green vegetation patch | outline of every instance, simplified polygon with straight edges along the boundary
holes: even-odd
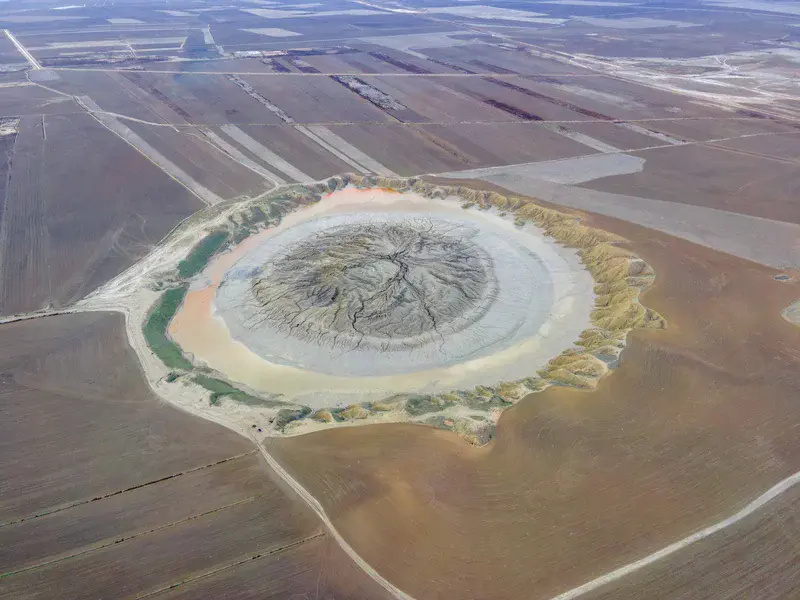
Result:
[[[299,409],[284,409],[279,411],[275,419],[274,424],[276,428],[282,431],[290,422],[304,418],[313,412],[310,407],[303,407]]]
[[[495,394],[486,395],[486,393],[466,391],[461,393],[462,403],[466,406],[470,408],[484,411],[488,411],[495,408],[502,409],[510,407],[512,403],[505,400]]]
[[[218,405],[221,398],[228,397],[237,402],[251,406],[277,407],[284,404],[278,401],[270,400],[251,395],[237,388],[222,380],[201,374],[193,376],[193,381],[211,392],[210,400],[210,404],[214,406]]]
[[[173,369],[192,370],[192,363],[184,357],[179,346],[167,338],[166,332],[169,324],[183,300],[187,291],[186,286],[168,290],[162,295],[143,326],[143,333],[148,346],[168,368]]]
[[[195,246],[187,257],[178,264],[178,273],[180,278],[184,279],[192,277],[204,269],[211,257],[224,245],[228,238],[228,233],[224,231],[217,231],[204,238],[200,243]]]
[[[413,416],[417,416],[428,413],[440,411],[452,405],[452,402],[447,402],[440,398],[428,396],[410,396],[405,407],[407,413]]]

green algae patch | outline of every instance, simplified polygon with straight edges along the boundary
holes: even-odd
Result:
[[[172,369],[191,370],[194,366],[183,354],[179,346],[170,340],[167,336],[167,327],[183,301],[188,289],[185,286],[166,290],[152,310],[143,327],[144,337],[149,347],[168,368]]]
[[[211,392],[210,399],[210,403],[213,407],[219,405],[220,401],[223,397],[227,397],[237,402],[251,406],[274,407],[282,406],[283,403],[262,398],[247,393],[231,385],[223,380],[207,376],[208,375],[199,374],[193,377],[193,381],[197,384]]]
[[[228,239],[228,233],[225,231],[217,231],[209,235],[196,245],[185,259],[179,262],[178,267],[178,274],[181,279],[186,279],[192,277],[204,269],[211,257],[225,244]]]

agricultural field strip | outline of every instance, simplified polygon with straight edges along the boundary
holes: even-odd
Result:
[[[371,167],[377,173],[385,175],[394,176],[393,172],[356,148],[323,126],[315,125],[304,126],[296,124],[296,120],[256,90],[246,81],[235,75],[228,77],[236,85],[278,117],[284,124],[294,126],[296,130],[310,139],[319,146],[353,167],[362,174],[369,174]],[[254,139],[253,143],[258,144]]]
[[[281,171],[285,174],[299,182],[313,181],[313,178],[301,171],[248,135],[243,131],[234,125],[223,125],[221,128],[223,132],[236,141],[267,164]]]
[[[320,502],[284,469],[280,464],[251,433],[251,438],[268,464],[278,476],[294,490],[297,494],[318,516],[339,545],[356,564],[360,568],[373,580],[391,595],[399,600],[413,600],[415,599],[398,588],[382,576],[363,559],[356,552],[344,539],[330,520]]]
[[[203,186],[138,135],[114,117],[103,111],[89,96],[74,96],[76,102],[81,106],[100,123],[127,143],[152,163],[192,193],[205,204],[212,205],[224,201],[220,196]]]
[[[611,582],[615,581],[688,547],[693,544],[709,537],[728,527],[737,523],[754,513],[783,493],[787,491],[800,482],[800,470],[780,482],[762,494],[731,516],[692,534],[645,557],[601,576],[580,586],[551,598],[551,600],[572,600]]]
[[[117,496],[143,488],[154,485],[202,470],[215,467],[242,458],[253,455],[257,450],[235,455],[207,464],[191,468],[153,480],[90,498],[73,502],[63,506],[56,507],[0,524],[0,528],[14,525],[31,520],[65,511],[75,507]],[[43,315],[37,314],[28,318],[39,318],[45,316],[53,316],[59,314],[67,314],[63,311]],[[18,317],[14,319],[4,320],[0,325],[25,319]],[[72,310],[71,313],[86,312],[81,310]]]
[[[169,160],[134,132],[118,120],[117,116],[112,113],[103,110],[89,96],[78,96],[65,93],[37,82],[30,82],[60,96],[70,98],[81,108],[107,129],[119,137],[138,152],[146,159],[160,169],[166,174],[189,191],[205,204],[211,205],[221,203],[223,199],[200,184],[176,165]]]
[[[601,123],[611,125],[622,125],[630,123],[701,121],[721,122],[730,121],[760,121],[760,119],[749,117],[660,117],[656,118],[626,119],[618,122],[563,119],[559,120],[510,119],[502,121],[490,120],[430,121],[421,122],[385,121],[326,121],[279,123],[255,122],[238,123],[237,126],[252,127],[284,127],[288,125],[299,125],[347,126],[406,127],[413,128],[431,126],[483,125],[512,124],[576,124]],[[119,119],[140,123],[145,125],[170,128],[219,127],[218,123],[155,122],[115,112],[100,109],[100,111]],[[727,141],[727,137],[716,140],[694,141],[673,139],[667,143],[674,145],[684,145],[694,143],[704,143],[716,141]],[[750,135],[800,135],[800,131],[766,132]],[[35,83],[25,82],[18,84],[8,84],[7,87],[40,85]],[[16,113],[7,115],[0,114],[0,118],[12,118],[20,116],[30,116]],[[59,116],[82,114],[85,110],[72,112],[61,112]],[[662,140],[660,132],[650,132],[651,137]],[[648,148],[669,147],[665,144]],[[752,154],[768,158],[769,155]],[[42,113],[29,113],[36,116]],[[5,87],[0,83],[0,88]]]
[[[34,70],[38,70],[43,69],[41,65],[26,49],[8,29],[5,29],[4,31],[9,40],[12,42],[17,49],[25,58],[30,64]]]
[[[210,25],[202,29],[204,39],[204,43],[211,46],[218,47],[212,35]]]
[[[717,94],[702,93],[695,90],[691,91],[669,83],[663,83],[664,73],[655,72],[640,66],[633,67],[629,65],[618,67],[612,62],[589,55],[574,55],[517,39],[512,36],[499,32],[489,25],[474,24],[452,19],[432,15],[407,6],[398,1],[393,8],[381,8],[390,12],[399,13],[411,13],[421,19],[437,23],[446,23],[460,29],[494,37],[516,45],[530,48],[532,56],[588,70],[620,80],[632,82],[655,89],[689,97],[713,105],[727,108],[744,106],[728,97]],[[785,118],[785,115],[770,113],[761,104],[759,108],[763,113]],[[348,0],[365,6],[372,6],[367,2],[361,0]],[[783,94],[779,96],[784,99],[795,100],[794,96]],[[769,98],[774,99],[779,95],[772,93]],[[799,119],[790,117],[794,122]]]
[[[30,116],[21,119],[8,161],[9,169],[0,229],[0,272],[3,276],[2,300],[3,312],[17,310],[26,304],[26,298],[42,298],[41,293],[49,294],[51,287],[51,272],[48,257],[51,239],[47,230],[48,207],[43,196],[41,186],[45,140],[39,128],[40,122],[38,118]]]
[[[163,38],[140,38],[97,40],[90,40],[70,42],[53,42],[43,46],[30,47],[31,51],[70,49],[71,48],[91,48],[122,47],[157,44],[181,44],[185,41],[186,37],[165,37]]]
[[[420,78],[484,78],[489,76],[499,79],[527,77],[592,78],[603,78],[614,77],[604,73],[571,73],[553,72],[527,73],[523,75],[516,73],[497,73],[493,72],[477,73],[434,73],[386,72],[370,72],[364,73],[351,71],[343,72],[294,72],[290,73],[269,71],[206,71],[202,70],[190,71],[174,69],[152,69],[142,68],[134,71],[141,73],[192,75],[215,75],[258,76],[273,77],[280,76],[303,77],[319,77],[346,76]],[[47,68],[57,71],[123,72],[131,72],[131,68],[54,66]],[[208,62],[208,60],[197,61],[185,60],[182,64],[194,62]],[[219,61],[232,59],[214,59]],[[281,58],[282,56],[272,57]]]
[[[645,128],[637,125],[631,120],[627,120],[620,122],[615,123],[621,127],[640,134],[652,137],[673,145],[679,145],[683,144],[683,141],[668,135]]]
[[[354,168],[359,172],[363,174],[369,174],[369,170],[365,167],[335,148],[319,137],[305,126],[301,125],[295,125],[294,128],[318,145]]]
[[[225,140],[209,129],[203,128],[198,128],[205,137],[203,141],[209,144],[216,150],[222,152],[237,162],[275,184],[276,186],[286,184],[285,180],[276,174],[259,165],[230,144]],[[189,133],[189,135],[193,135],[201,139],[198,134]]]
[[[173,25],[160,27],[148,23],[146,27],[125,26],[125,27],[111,25],[107,26],[94,26],[77,29],[68,29],[25,32],[23,36],[26,39],[33,37],[39,37],[43,36],[48,37],[64,35],[81,35],[93,33],[132,33],[168,31],[173,32],[177,30],[185,31],[200,30],[203,28],[195,23],[181,22],[177,22]]]
[[[621,149],[601,141],[586,134],[581,133],[559,126],[552,126],[544,125],[544,127],[551,131],[568,139],[575,141],[595,150],[602,153],[620,153]]]
[[[398,177],[398,175],[391,170],[346,141],[331,131],[327,127],[320,125],[309,125],[308,129],[319,138],[342,153],[348,156],[361,165],[377,174],[388,177]]]
[[[758,118],[741,116],[742,117],[661,117],[620,120],[616,121],[565,119],[513,119],[501,121],[489,120],[431,121],[420,122],[387,121],[328,121],[298,122],[293,119],[284,123],[270,123],[262,122],[238,123],[237,126],[282,127],[289,125],[318,125],[331,126],[362,125],[386,127],[403,126],[412,128],[431,125],[453,126],[462,125],[489,125],[517,123],[550,124],[579,124],[596,123],[614,125],[633,123],[663,122],[668,123],[674,122],[709,121],[713,122],[740,121],[762,121]],[[99,110],[116,118],[136,122],[146,125],[162,127],[169,127],[173,129],[199,126],[212,127],[218,127],[218,123],[154,122],[111,111]],[[800,135],[800,130],[781,132],[765,132],[752,135],[774,134],[791,135]],[[691,142],[672,138],[668,143],[674,145],[683,145]],[[660,132],[649,132],[657,139],[662,139]],[[0,115],[0,118],[10,118],[20,115]],[[58,113],[64,115],[82,113]],[[654,147],[668,147],[664,145]]]
[[[136,596],[137,600],[148,598],[155,596],[180,586],[186,585],[202,579],[208,578],[237,567],[263,558],[290,551],[304,544],[326,536],[326,532],[319,532],[309,536],[278,546],[272,547],[249,555],[245,558],[209,570],[180,581],[174,582],[166,586]]]
[[[700,141],[690,141],[682,142],[679,146],[701,146],[705,145],[727,151],[738,152],[737,150],[722,146],[717,147],[713,145],[716,143],[754,137],[785,135],[800,135],[800,132],[762,132],[764,133],[746,134],[725,138],[718,138],[710,140]],[[476,173],[489,174],[502,171],[512,167],[538,164],[535,162],[530,163],[522,163],[479,168],[448,172],[447,173],[451,175],[455,173],[467,175]],[[646,151],[673,148],[676,144],[669,144],[658,145],[632,149],[628,150],[619,150],[612,152],[608,152],[608,154],[635,154]],[[748,155],[789,164],[800,164],[800,162],[785,158],[749,152]],[[426,175],[438,175],[438,173],[430,173]],[[581,158],[581,156],[571,157],[574,158]],[[552,162],[550,161],[537,161],[540,162]],[[560,160],[569,160],[567,159],[557,159]]]
[[[147,535],[159,532],[187,522],[213,515],[222,511],[255,501],[264,495],[256,495],[207,510],[200,513],[193,514],[159,526],[106,539],[79,549],[74,549],[34,564],[30,564],[20,568],[0,574],[0,579],[24,573],[33,570],[45,567],[107,548],[131,541]]]
[[[727,140],[710,140],[706,142],[708,147],[750,157],[763,158],[767,157],[787,163],[792,164],[800,165],[800,158],[796,159],[766,155],[757,152],[744,150],[736,148],[732,148],[727,146],[717,145],[718,142],[723,141],[729,141]]]

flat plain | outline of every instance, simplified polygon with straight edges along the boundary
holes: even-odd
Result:
[[[329,540],[310,510],[277,483],[249,442],[237,434],[166,405],[151,393],[126,340],[120,315],[97,313],[53,317],[4,325],[0,341],[2,369],[2,433],[4,493],[0,507],[0,592],[4,597],[49,598],[122,597],[196,595],[206,588],[220,594],[248,588],[259,597],[285,597],[286,590],[348,598],[381,598],[381,593]]]
[[[146,254],[174,224],[202,206],[200,202],[134,150],[86,114],[59,116],[25,116],[21,118],[13,150],[10,156],[0,237],[2,248],[2,286],[0,312],[9,314],[65,305],[84,295]]]
[[[462,2],[325,0],[321,3],[182,1],[158,5],[145,0],[77,6],[45,0],[20,9],[8,2],[0,7],[0,334],[0,596],[7,598],[391,598],[376,573],[413,598],[554,598],[730,516],[799,467],[800,329],[780,314],[800,297],[800,85],[800,15],[791,2],[562,0]],[[254,441],[169,405],[142,371],[121,314],[95,313],[41,316],[66,311],[150,254],[173,228],[201,209],[220,210],[299,182],[307,184],[347,172],[372,176],[426,176],[429,181],[529,196],[621,237],[656,271],[655,283],[641,298],[667,320],[667,330],[632,332],[619,362],[592,392],[560,386],[529,396],[499,417],[490,444],[476,448],[452,433],[421,425],[366,425],[264,441],[265,450],[318,502],[330,521],[263,459]],[[572,598],[790,598],[799,596],[798,493],[793,487],[741,521],[676,553]]]

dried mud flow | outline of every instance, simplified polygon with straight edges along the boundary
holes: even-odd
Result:
[[[0,597],[5,599],[42,598],[74,599],[139,597],[200,598],[329,597],[365,600],[386,596],[339,548],[322,527],[315,515],[270,472],[251,443],[233,432],[164,404],[150,391],[126,339],[122,316],[102,312],[37,319],[4,325],[0,333],[0,445],[4,459],[0,467]]]
[[[651,265],[657,274],[655,285],[643,294],[643,301],[666,317],[668,330],[632,332],[618,368],[591,393],[557,386],[527,398],[501,416],[493,443],[476,450],[449,433],[408,425],[386,425],[319,432],[298,438],[267,440],[267,447],[286,468],[322,502],[337,528],[367,562],[404,591],[418,598],[550,598],[663,547],[730,514],[797,469],[796,423],[800,414],[800,329],[782,319],[781,311],[800,296],[800,284],[775,280],[776,271],[659,233],[608,218],[583,215],[586,223],[630,239],[631,249]],[[762,592],[764,577],[769,579],[772,598],[787,597],[773,591],[800,589],[798,570],[764,571],[758,565],[800,558],[797,546],[780,544],[781,528],[765,528],[757,560],[735,550],[730,560],[740,567],[741,579],[720,577],[720,590],[750,590],[746,597]],[[681,582],[677,573],[670,577],[653,576],[646,588],[646,597],[666,597]],[[703,573],[683,573],[684,587]],[[686,597],[707,597],[700,588]],[[636,589],[618,597],[640,597]],[[758,290],[759,306],[754,310],[754,290]]]
[[[352,349],[373,345],[379,352],[390,344],[411,348],[423,345],[430,336],[443,335],[443,330],[466,326],[478,318],[484,310],[482,299],[493,296],[492,262],[487,253],[468,240],[478,232],[464,227],[462,231],[425,218],[396,223],[351,223],[329,228],[302,242],[273,261],[272,271],[257,276],[253,284],[256,301],[262,308],[259,315],[279,328],[292,330],[293,334],[334,349],[340,344]]]

